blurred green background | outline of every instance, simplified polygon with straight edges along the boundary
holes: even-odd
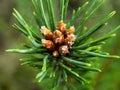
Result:
[[[13,16],[12,15],[13,8],[16,8],[29,23],[33,24],[34,19],[32,16],[33,7],[31,1],[32,0],[0,0],[0,90],[50,90],[48,89],[44,89],[44,86],[43,88],[41,83],[41,85],[35,82],[34,78],[37,72],[34,69],[27,66],[22,66],[21,67],[20,62],[18,59],[22,56],[18,54],[8,53],[6,53],[5,50],[11,48],[15,48],[20,47],[21,43],[21,42],[25,42],[24,36],[20,33],[16,31],[12,28],[12,24],[16,22]],[[94,80],[91,88],[88,88],[91,90],[120,90],[120,77],[119,79],[120,73],[120,60],[114,60],[110,59],[108,60],[104,59],[103,61],[101,58],[100,63],[101,63],[100,66],[102,70],[102,72],[101,73],[97,73],[95,74],[97,75],[93,76]],[[111,29],[120,24],[120,0],[106,0],[106,1],[102,6],[91,18],[87,23],[88,27],[93,25],[108,13],[114,10],[117,11],[117,14],[111,19],[106,27],[107,28],[105,28],[97,33],[96,32],[96,36],[99,35],[99,36],[110,31]],[[104,52],[105,51],[109,51],[111,54],[115,54],[120,55],[120,30],[119,30],[116,37],[112,39],[107,41],[107,45],[106,43],[103,47]],[[78,6],[82,5],[85,0],[70,0],[69,8],[69,12],[71,12],[72,9],[76,9]],[[89,90],[88,89],[84,89],[87,90]],[[48,84],[50,83],[45,83]]]

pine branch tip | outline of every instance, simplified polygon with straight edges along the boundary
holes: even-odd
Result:
[[[12,27],[15,28],[15,24],[13,24]]]
[[[112,55],[111,54],[111,58],[118,59],[120,59],[120,56]]]
[[[107,24],[109,23],[105,23],[105,26],[109,25]]]
[[[14,50],[11,49],[9,49],[4,51],[8,52],[12,52]]]
[[[16,13],[12,12],[12,15],[15,16],[15,14]]]
[[[103,71],[99,69],[98,72],[102,72]]]
[[[114,16],[116,13],[116,11],[113,11],[109,14],[112,16]]]
[[[102,44],[106,44],[106,42],[101,42]]]
[[[24,59],[19,59],[21,61]]]
[[[120,59],[120,56],[115,56],[115,58]]]
[[[89,67],[93,65],[89,64],[87,64],[88,67],[89,65]]]
[[[115,37],[117,35],[115,33],[111,35],[111,37]]]
[[[89,3],[89,1],[88,1],[84,4],[88,5]]]
[[[13,7],[13,11],[16,11],[15,7],[14,9]]]

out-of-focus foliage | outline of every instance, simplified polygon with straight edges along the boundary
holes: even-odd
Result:
[[[22,35],[19,33],[11,29],[14,29],[10,26],[16,21],[13,19],[12,13],[12,9],[13,7],[17,8],[26,20],[29,19],[31,20],[30,24],[34,23],[33,18],[31,15],[33,7],[31,3],[31,0],[0,0],[0,90],[43,90],[40,85],[39,85],[34,81],[34,77],[36,73],[33,69],[26,66],[20,66],[20,62],[18,61],[18,57],[20,57],[16,54],[9,54],[4,52],[4,50],[10,48],[14,46],[15,47],[20,46],[19,42],[25,42]],[[98,73],[92,78],[94,78],[93,85],[92,83],[93,88],[88,86],[85,86],[87,87],[82,89],[85,90],[119,90],[120,88],[120,78],[119,80],[120,72],[119,68],[120,64],[120,60],[101,60],[101,67],[103,71],[104,72]],[[96,33],[96,37],[98,34],[99,36],[105,33],[109,32],[110,29],[120,24],[120,0],[106,0],[106,1],[103,5],[89,21],[87,24],[88,24],[88,27],[92,24],[101,19],[105,14],[110,12],[114,10],[116,10],[117,14],[114,17],[109,23],[107,27],[106,27],[104,31],[102,30],[98,33]],[[108,51],[112,53],[110,54],[116,54],[120,55],[120,39],[119,41],[120,35],[120,31],[117,32],[117,37],[114,38],[108,41],[108,43],[104,45],[104,51]],[[70,9],[75,9],[77,6],[82,5],[82,2],[78,2],[81,1],[85,1],[83,0],[70,0],[69,12],[72,10]],[[49,86],[50,81],[46,81],[42,84],[44,84]],[[76,85],[76,87],[79,87],[79,85]],[[46,90],[49,90],[47,87],[46,88]],[[92,77],[92,72],[91,75]]]

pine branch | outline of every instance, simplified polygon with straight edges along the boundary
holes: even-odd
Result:
[[[98,10],[105,0],[101,0],[99,1],[95,0],[91,0],[89,3],[87,2],[77,9],[76,12],[74,9],[72,16],[70,20],[67,20],[67,14],[69,2],[69,0],[58,0],[59,4],[60,2],[60,7],[58,11],[60,11],[60,15],[56,16],[57,15],[54,9],[55,8],[57,7],[56,3],[52,0],[32,0],[33,6],[34,4],[34,9],[33,16],[34,16],[37,23],[36,23],[39,27],[39,32],[41,36],[38,36],[38,31],[36,32],[35,28],[31,27],[20,14],[15,8],[13,14],[17,21],[18,21],[19,25],[15,24],[12,26],[18,31],[19,31],[24,34],[31,43],[30,45],[28,44],[24,44],[25,49],[10,49],[5,51],[13,53],[27,54],[26,58],[19,59],[22,63],[22,65],[26,64],[37,69],[39,73],[35,76],[38,80],[38,82],[42,82],[44,78],[45,79],[49,77],[53,80],[52,85],[52,89],[54,90],[58,90],[58,88],[63,86],[63,82],[68,89],[77,89],[70,86],[73,85],[74,87],[74,82],[84,84],[82,85],[87,84],[88,80],[85,77],[85,73],[91,73],[87,71],[90,71],[101,72],[101,71],[97,66],[96,68],[94,64],[98,64],[98,62],[96,62],[96,56],[98,59],[103,58],[115,58],[119,60],[120,56],[112,55],[106,52],[101,51],[102,46],[105,42],[105,40],[112,38],[116,36],[115,32],[120,29],[120,25],[113,29],[111,31],[96,39],[92,39],[92,35],[106,25],[106,23],[116,12],[114,11],[110,13],[110,14],[106,16],[100,21],[89,29],[86,28],[85,24],[92,15]],[[76,22],[82,13],[83,17],[82,18],[76,27],[74,27],[75,22]],[[68,21],[67,24],[63,22]],[[79,33],[81,32],[82,34]],[[94,61],[91,60],[93,59]]]

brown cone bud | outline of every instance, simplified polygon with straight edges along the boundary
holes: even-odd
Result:
[[[61,20],[58,24],[57,29],[63,33],[64,34],[66,30],[66,24],[62,21]]]
[[[72,26],[68,29],[67,34],[74,34],[75,30],[75,28],[76,27]]]
[[[41,31],[45,37],[45,39],[52,40],[52,36],[53,36],[52,32],[44,26],[42,26],[41,29]]]
[[[42,39],[42,43],[44,47],[50,51],[51,51],[52,55],[55,57],[59,57],[59,55],[66,55],[66,54],[70,52],[68,51],[72,48],[72,44],[73,45],[76,38],[75,34],[74,36],[75,28],[76,27],[72,26],[68,29],[66,31],[66,24],[62,21],[61,20],[58,24],[57,29],[58,30],[55,30],[52,34],[51,30],[48,29],[44,26],[41,27],[41,31],[45,39]]]
[[[53,54],[54,57],[58,57],[59,55],[58,51],[54,51]]]
[[[64,36],[60,31],[56,30],[53,35],[53,40],[55,44],[62,45],[64,42]]]
[[[53,51],[55,50],[55,46],[53,42],[49,40],[42,39],[42,43],[44,47],[45,46],[48,50]]]
[[[64,46],[60,46],[59,49],[59,53],[64,55],[68,53],[69,53],[68,46],[66,45],[62,45]]]
[[[64,41],[65,45],[72,46],[73,45],[76,38],[77,37],[73,34],[69,34],[71,35],[67,35],[66,39],[65,37],[65,43]]]

